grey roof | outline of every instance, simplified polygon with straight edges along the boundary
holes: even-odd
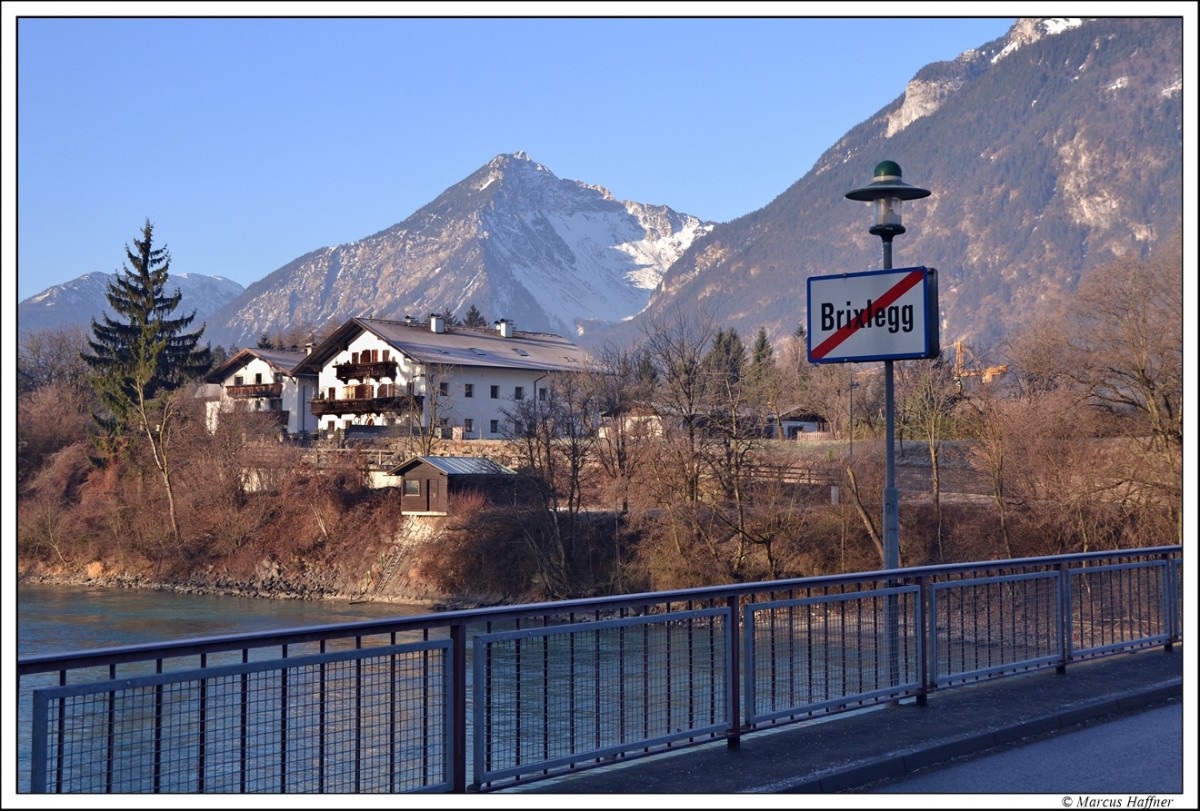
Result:
[[[417,456],[395,467],[389,472],[395,475],[401,470],[410,466],[415,462],[424,462],[440,470],[448,475],[515,475],[515,471],[486,458],[455,456]]]
[[[303,359],[306,353],[302,351],[266,349],[254,349],[249,350],[267,363],[282,372],[287,373]]]
[[[352,318],[324,341],[299,366],[318,366],[338,351],[339,347],[360,330],[370,331],[412,360],[423,365],[436,364],[459,367],[502,368],[536,371],[581,371],[587,366],[587,352],[562,337],[553,334],[515,331],[512,337],[503,337],[497,330],[487,328],[451,327],[440,333],[433,332],[426,323],[366,318]]]
[[[257,357],[282,374],[293,375],[293,370],[306,356],[305,352],[295,351],[252,348],[248,347],[240,350],[218,367],[209,372],[204,378],[206,382],[219,383],[232,371],[248,364],[253,358]]]

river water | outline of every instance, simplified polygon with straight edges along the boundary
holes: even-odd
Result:
[[[69,586],[19,585],[17,595],[17,653],[19,657],[189,638],[272,630],[433,613],[429,607],[403,604],[288,600],[185,594],[167,591]]]
[[[256,598],[185,594],[168,591],[22,584],[17,588],[17,618],[15,626],[17,658],[190,638],[265,631],[433,613],[433,609],[420,605],[331,601],[276,600]],[[29,790],[29,708],[23,700],[16,713],[5,713],[5,729],[15,721],[19,793]]]

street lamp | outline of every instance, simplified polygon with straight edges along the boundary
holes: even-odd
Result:
[[[903,181],[901,167],[893,161],[886,160],[877,164],[874,170],[874,180],[866,186],[846,193],[848,199],[872,203],[875,220],[868,233],[881,237],[883,245],[883,270],[892,270],[892,241],[894,237],[905,232],[901,217],[901,205],[904,200],[914,200],[930,196],[931,191],[909,185]],[[884,569],[891,570],[900,567],[898,496],[895,480],[894,419],[894,382],[893,361],[887,358],[885,365],[886,479],[883,495],[884,509]]]

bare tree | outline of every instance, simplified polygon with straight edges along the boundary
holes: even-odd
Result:
[[[944,562],[942,505],[941,500],[941,453],[942,443],[952,431],[953,414],[958,400],[958,388],[948,365],[938,360],[899,364],[899,388],[901,395],[901,420],[911,433],[922,440],[928,449],[930,461],[931,493],[933,502],[935,522],[932,553],[937,562]]]
[[[423,371],[425,384],[423,405],[424,419],[420,413],[415,413],[410,416],[411,427],[418,435],[419,450],[421,455],[430,455],[438,439],[447,438],[449,423],[454,411],[454,396],[451,391],[451,383],[456,375],[457,367],[443,364],[426,364]]]
[[[595,354],[595,362],[589,370],[591,388],[595,393],[595,404],[601,421],[594,448],[594,457],[615,492],[614,501],[623,515],[629,511],[630,490],[647,458],[648,445],[653,441],[654,428],[647,418],[654,382],[648,367],[639,362],[644,356],[639,348],[607,345]]]
[[[504,412],[509,429],[508,439],[521,461],[521,469],[537,483],[534,489],[541,506],[541,513],[536,520],[523,522],[522,527],[548,592],[555,597],[566,597],[590,589],[595,577],[584,549],[585,529],[581,520],[585,495],[595,474],[591,453],[596,441],[596,400],[591,378],[585,371],[549,374],[547,395],[517,400]],[[518,509],[517,518],[525,515]]]
[[[89,369],[80,357],[80,353],[87,345],[87,332],[80,326],[36,330],[23,334],[17,348],[17,391],[19,396],[28,394],[40,388],[53,385],[81,393],[90,392],[88,381]]]

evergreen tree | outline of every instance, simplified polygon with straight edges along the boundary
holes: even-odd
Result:
[[[464,318],[463,325],[467,327],[487,327],[487,318],[480,312],[473,302],[469,308]]]
[[[760,378],[764,376],[766,370],[772,366],[774,350],[769,341],[765,327],[760,327],[751,354],[751,366],[756,377]]]
[[[734,327],[727,330],[719,329],[714,336],[711,347],[704,359],[705,366],[715,376],[714,380],[723,380],[735,386],[742,378],[746,363],[746,351]]]
[[[257,342],[256,348],[261,349],[266,349],[268,350],[273,348],[273,343],[268,333],[267,332],[263,332]]]
[[[171,526],[176,541],[180,540],[171,485],[168,451],[170,433],[178,407],[172,394],[189,380],[211,368],[212,355],[209,347],[197,348],[203,330],[184,332],[196,315],[172,317],[182,298],[182,292],[166,293],[171,256],[165,247],[153,247],[153,225],[147,219],[140,240],[134,240],[134,250],[126,245],[127,264],[109,285],[105,295],[115,318],[105,314],[100,322],[93,318],[88,350],[80,355],[91,371],[89,381],[106,413],[93,415],[101,449],[109,458],[126,441],[128,432],[135,432],[149,441],[155,462],[163,477],[171,513]]]
[[[636,358],[635,382],[643,388],[651,390],[658,384],[658,371],[655,365],[654,360],[649,348],[643,348]]]
[[[208,343],[211,354],[211,363],[207,372],[217,368],[226,362],[231,357],[227,352],[225,348],[219,345],[215,347]]]

